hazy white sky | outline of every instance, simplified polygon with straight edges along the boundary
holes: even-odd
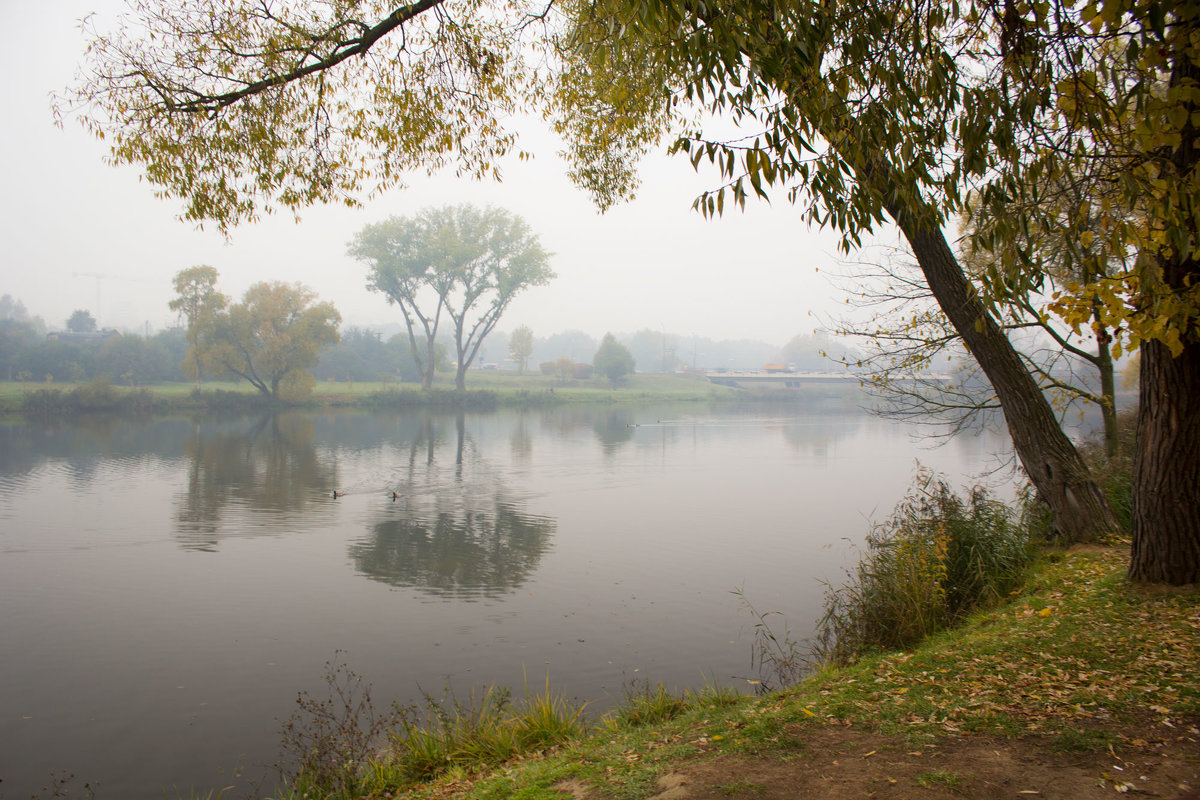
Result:
[[[348,325],[399,322],[398,311],[365,289],[364,266],[344,255],[347,241],[364,225],[394,214],[410,214],[425,206],[465,202],[503,206],[525,218],[551,253],[558,279],[516,300],[500,326],[503,330],[527,323],[539,337],[572,328],[594,335],[648,328],[684,335],[759,339],[779,345],[819,324],[812,315],[840,305],[843,298],[827,277],[839,261],[833,236],[809,229],[787,203],[760,204],[710,222],[690,209],[694,196],[707,185],[684,158],[653,157],[645,163],[639,199],[600,216],[585,194],[570,184],[552,146],[536,147],[532,163],[509,162],[503,184],[477,183],[452,177],[414,178],[409,188],[395,190],[359,209],[315,207],[304,212],[298,225],[285,215],[235,229],[229,238],[178,220],[179,203],[157,200],[135,169],[110,167],[101,162],[106,149],[70,119],[62,131],[53,125],[48,94],[69,84],[84,50],[78,20],[91,11],[111,13],[123,7],[118,0],[0,0],[0,204],[0,294],[11,294],[55,328],[76,308],[88,308],[104,326],[157,329],[170,323],[171,276],[181,268],[206,263],[220,270],[222,291],[237,297],[253,282],[268,280],[302,281],[338,307]]]

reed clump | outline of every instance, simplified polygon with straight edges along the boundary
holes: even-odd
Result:
[[[681,695],[671,692],[661,683],[652,685],[647,681],[633,681],[626,685],[623,702],[607,720],[610,727],[640,727],[658,724],[673,719],[688,709],[692,701],[687,694]]]
[[[405,783],[426,780],[457,767],[473,769],[498,764],[521,754],[539,751],[579,737],[585,732],[583,707],[552,691],[547,685],[541,692],[527,690],[522,702],[513,702],[511,690],[490,686],[470,694],[465,702],[452,694],[443,699],[425,695],[423,709],[405,709],[396,728],[391,733],[390,766]]]
[[[330,691],[324,698],[302,693],[297,698],[297,710],[282,728],[284,762],[279,767],[281,782],[274,795],[278,800],[319,797],[346,798],[386,795],[454,771],[479,771],[521,755],[546,750],[584,736],[587,731],[583,704],[575,703],[546,687],[538,692],[526,688],[524,697],[515,701],[510,690],[491,686],[472,692],[464,699],[448,689],[443,698],[426,694],[421,705],[377,708],[372,701],[370,687],[339,658],[328,663],[325,681]]]
[[[827,588],[824,615],[818,626],[818,649],[823,658],[845,663],[867,653],[904,649],[952,625],[973,611],[993,604],[1020,587],[1035,550],[1029,527],[1013,509],[993,498],[984,487],[974,486],[962,498],[940,477],[922,469],[909,492],[885,521],[874,525],[867,538],[867,549],[843,586]]]

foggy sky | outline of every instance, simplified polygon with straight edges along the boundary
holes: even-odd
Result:
[[[110,15],[121,8],[120,0],[0,0],[0,145],[2,149],[0,229],[0,294],[12,294],[55,329],[77,308],[89,309],[105,327],[152,331],[172,324],[170,280],[180,268],[206,263],[220,270],[220,290],[237,298],[252,283],[265,280],[301,281],[338,307],[346,324],[365,326],[400,322],[399,311],[365,288],[365,266],[345,255],[347,241],[363,226],[394,214],[409,215],[426,206],[466,202],[502,206],[525,218],[550,253],[557,279],[520,297],[501,320],[501,330],[528,324],[538,337],[573,328],[594,335],[648,329],[715,338],[754,338],[780,345],[798,333],[809,333],[845,299],[827,278],[839,262],[834,236],[807,228],[796,209],[786,204],[747,203],[747,211],[708,221],[690,208],[697,193],[716,184],[716,176],[698,176],[685,158],[657,155],[646,160],[638,199],[599,215],[585,193],[571,185],[546,131],[522,131],[522,146],[536,153],[533,162],[507,161],[503,183],[481,183],[447,176],[414,176],[408,188],[392,190],[361,208],[311,207],[296,225],[288,213],[235,229],[228,238],[177,219],[182,203],[156,199],[135,168],[111,168],[102,162],[107,146],[89,137],[72,118],[60,130],[53,125],[49,94],[69,84],[82,58],[83,40],[77,21],[92,10]]]

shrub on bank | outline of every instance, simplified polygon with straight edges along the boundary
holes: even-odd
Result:
[[[906,648],[962,619],[968,613],[994,603],[1019,587],[1034,552],[1029,532],[1009,507],[992,498],[984,487],[972,487],[964,499],[954,492],[943,479],[923,470],[912,488],[885,522],[875,525],[867,538],[867,549],[845,585],[827,591],[824,616],[819,624],[819,646],[824,656],[843,663],[866,653]]]
[[[71,389],[43,388],[27,392],[22,396],[21,411],[34,416],[59,415],[69,415],[77,413],[113,412],[124,413],[149,413],[158,409],[160,404],[149,390],[143,388],[128,390],[120,390],[112,386],[107,379],[101,378]]]

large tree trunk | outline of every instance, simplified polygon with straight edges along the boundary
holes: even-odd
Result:
[[[1194,307],[1186,322],[1181,323],[1182,352],[1174,358],[1166,345],[1155,340],[1142,343],[1138,420],[1133,483],[1131,580],[1181,585],[1200,582],[1200,331]],[[1182,193],[1175,217],[1166,224],[1186,227],[1187,235],[1170,238],[1185,250],[1167,251],[1161,259],[1162,283],[1148,282],[1151,292],[1166,292],[1187,303],[1186,293],[1200,281],[1200,261],[1195,257],[1200,228],[1194,215],[1194,194],[1200,162],[1200,127],[1194,123],[1200,104],[1186,94],[1180,101],[1187,114],[1178,145],[1160,163],[1170,164],[1176,174],[1162,176]],[[1200,16],[1193,8],[1177,20],[1177,29],[1168,38],[1173,58],[1171,90],[1200,83],[1200,65],[1193,61],[1196,52],[1195,37],[1200,34]]]
[[[1136,581],[1169,583],[1179,585],[1200,582],[1200,343],[1190,343],[1179,356],[1173,357],[1167,347],[1158,341],[1142,343],[1137,440],[1134,461],[1132,524],[1133,541],[1129,577]]]
[[[1004,333],[989,315],[947,243],[940,228],[922,224],[918,216],[909,209],[891,201],[886,207],[906,236],[935,298],[992,384],[1002,408],[1017,455],[1042,499],[1048,504],[1054,515],[1057,532],[1069,542],[1091,542],[1118,530],[1117,520],[1069,438],[1064,434],[1051,407]]]

